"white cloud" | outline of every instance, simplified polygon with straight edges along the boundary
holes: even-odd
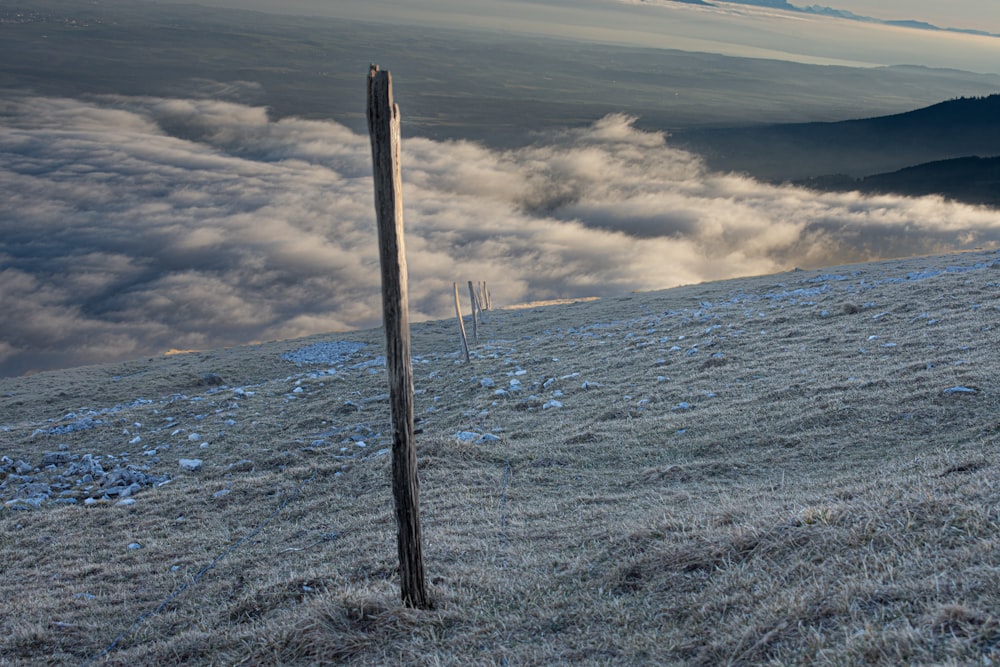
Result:
[[[287,118],[273,123],[264,109],[212,101],[113,97],[91,102],[26,97],[0,102],[0,304],[6,315],[0,324],[0,374],[160,353],[378,325],[381,309],[368,139],[334,123]],[[720,278],[993,244],[1000,240],[997,213],[934,198],[866,197],[855,194],[822,194],[762,184],[741,176],[708,172],[697,157],[671,148],[663,134],[638,131],[629,117],[616,115],[527,148],[499,152],[471,143],[409,139],[402,150],[412,319],[450,316],[451,281],[488,280],[497,304],[550,298],[613,294]]]

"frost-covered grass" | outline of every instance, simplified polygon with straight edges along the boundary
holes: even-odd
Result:
[[[398,604],[395,537],[388,472],[388,406],[377,330],[0,380],[0,454],[35,464],[57,449],[172,477],[168,484],[142,489],[126,507],[73,483],[74,493],[98,502],[0,510],[0,664],[326,664],[343,660],[361,664],[992,664],[1000,658],[1000,490],[997,486],[999,255],[971,253],[706,284],[585,303],[493,312],[481,327],[472,366],[462,363],[454,321],[417,324],[413,330],[425,562],[435,609],[416,612]],[[322,362],[323,344],[336,341],[367,343],[326,348],[349,354]],[[204,466],[186,473],[177,461],[197,457]],[[224,386],[198,384],[205,372],[219,374]]]

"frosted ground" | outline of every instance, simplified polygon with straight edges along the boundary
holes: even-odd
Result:
[[[6,566],[0,608],[0,664],[307,664],[349,659],[356,664],[813,664],[902,663],[991,664],[1000,655],[997,464],[997,330],[1000,254],[976,252],[726,281],[556,306],[493,311],[481,327],[471,366],[460,357],[455,321],[421,323],[413,331],[425,559],[435,610],[420,613],[399,606],[388,454],[388,411],[380,333],[377,329],[2,379],[0,554]]]

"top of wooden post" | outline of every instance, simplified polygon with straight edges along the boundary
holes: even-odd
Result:
[[[386,70],[381,70],[377,64],[371,64],[368,79],[368,93],[367,120],[370,135],[378,125],[379,120],[387,110],[389,116],[383,122],[399,119],[399,110],[393,99],[391,73]]]

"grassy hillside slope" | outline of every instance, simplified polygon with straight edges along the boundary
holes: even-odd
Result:
[[[988,251],[711,283],[569,305],[494,311],[482,326],[472,365],[460,360],[454,322],[420,323],[413,330],[426,569],[436,609],[418,612],[400,607],[388,465],[388,409],[378,330],[0,379],[0,451],[5,455],[0,516],[0,664],[352,664],[532,665],[551,664],[990,664],[1000,658],[1000,496],[998,459],[1000,256]],[[69,470],[86,460],[171,481],[139,485],[128,504]],[[318,364],[296,365],[339,339],[368,345]],[[30,484],[49,484],[54,494],[31,509],[12,499]],[[202,459],[198,471],[184,471],[179,460]]]

